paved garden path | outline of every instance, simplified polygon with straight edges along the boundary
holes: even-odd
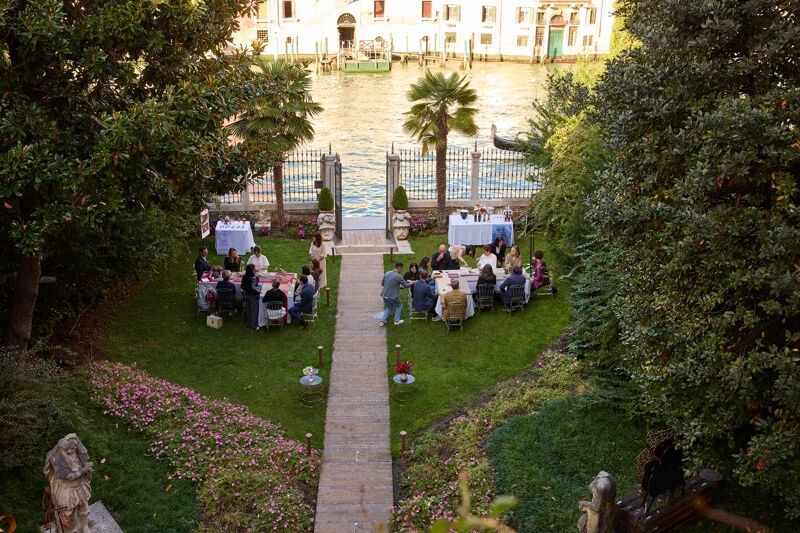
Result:
[[[386,339],[385,329],[378,326],[375,315],[383,308],[379,297],[383,268],[383,255],[343,255],[338,296],[338,310],[331,370],[321,475],[318,493],[315,532],[320,533],[346,533],[362,531],[374,531],[377,526],[388,524],[390,509],[393,503],[388,390]]]

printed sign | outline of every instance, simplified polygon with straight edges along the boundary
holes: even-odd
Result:
[[[210,224],[209,213],[208,209],[204,209],[200,214],[201,238],[202,239],[210,235]]]

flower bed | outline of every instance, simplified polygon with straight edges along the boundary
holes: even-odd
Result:
[[[492,471],[484,446],[486,438],[500,425],[513,416],[533,411],[546,402],[575,393],[576,387],[583,387],[583,381],[576,378],[581,364],[553,351],[544,352],[536,365],[546,367],[536,371],[532,379],[520,382],[502,390],[489,401],[450,421],[444,429],[427,432],[416,439],[408,451],[400,479],[402,498],[393,511],[393,529],[397,531],[424,530],[437,518],[454,519],[461,499],[458,488],[458,474],[463,473],[467,475],[472,496],[473,514],[488,517],[489,504],[496,497]]]
[[[411,235],[418,236],[424,236],[436,228],[436,218],[431,214],[426,214],[424,215],[412,216],[409,222],[409,231]]]
[[[198,481],[198,505],[201,512],[199,531],[260,531],[277,529],[296,531],[312,531],[320,457],[319,451],[313,450],[309,458],[302,443],[284,437],[280,426],[251,415],[246,408],[206,397],[194,391],[151,376],[137,369],[109,362],[91,364],[86,373],[92,389],[92,399],[99,404],[107,415],[124,419],[136,429],[145,433],[152,439],[150,448],[156,457],[166,459],[173,470],[173,476]]]

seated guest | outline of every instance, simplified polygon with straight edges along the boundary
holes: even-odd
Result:
[[[428,273],[424,270],[420,272],[420,283],[416,283],[411,286],[411,305],[414,310],[422,312],[429,311],[433,308],[435,301],[428,285]]]
[[[522,269],[519,265],[512,269],[512,274],[505,279],[499,288],[501,294],[505,305],[509,305],[510,297],[509,288],[515,286],[520,286],[524,287],[527,280],[522,273]]]
[[[315,292],[315,286],[308,284],[308,277],[305,275],[300,275],[299,280],[301,284],[300,301],[295,303],[295,305],[288,311],[291,316],[295,320],[306,329],[309,323],[302,317],[302,313],[311,313],[313,306],[313,299]]]
[[[306,276],[308,280],[308,284],[315,288],[316,293],[316,287],[314,278],[311,274],[311,268],[307,265],[303,265],[301,268],[301,274]],[[303,286],[298,285],[295,291],[295,299],[299,297]]]
[[[248,265],[254,265],[256,272],[267,272],[270,263],[266,256],[262,254],[260,246],[257,245],[253,247],[253,255],[250,256],[248,260]]]
[[[235,293],[236,289],[234,283],[230,281],[231,273],[229,270],[224,270],[222,273],[222,280],[218,282],[216,287],[218,292],[221,289],[231,289]]]
[[[483,245],[483,253],[478,260],[477,264],[478,268],[482,268],[486,265],[490,265],[492,269],[497,268],[497,258],[492,252],[492,247],[489,245]]]
[[[199,254],[195,262],[195,268],[197,276],[197,280],[199,281],[204,273],[211,270],[211,266],[208,260],[208,248],[205,246],[201,246],[199,249]]]
[[[518,266],[522,267],[522,262],[521,253],[518,245],[512,245],[510,250],[506,255],[503,265],[510,272],[514,267]]]
[[[241,267],[241,259],[238,254],[236,248],[230,248],[227,256],[224,261],[224,268],[232,272],[239,272]]]
[[[503,265],[507,249],[503,236],[498,236],[494,241],[491,247],[491,251],[496,256],[498,265]]]
[[[429,272],[430,272],[430,258],[426,256],[424,256],[418,265],[418,271],[425,270]]]
[[[280,288],[280,281],[276,279],[272,283],[272,288],[266,292],[262,298],[262,302],[266,303],[274,301],[280,303],[285,308],[287,305],[287,296]],[[280,317],[269,316],[268,318],[275,320],[278,318],[282,318],[286,314],[286,310],[282,308],[282,312]]]
[[[536,250],[533,255],[533,259],[531,265],[534,271],[532,280],[531,281],[532,288],[535,290],[539,288],[550,284],[549,273],[546,264],[543,260],[543,250]]]
[[[447,246],[443,244],[440,245],[437,253],[432,256],[431,263],[431,268],[434,270],[450,270],[460,268],[456,265],[454,268],[454,262],[447,250]]]
[[[442,297],[442,319],[447,320],[451,318],[455,319],[459,318],[464,319],[465,317],[467,301],[467,294],[459,290],[459,281],[455,278],[451,283],[452,290],[446,293]],[[460,316],[456,316],[451,312],[452,304],[458,302],[463,303],[464,315]]]
[[[403,279],[407,281],[411,281],[420,279],[419,271],[417,263],[413,262],[409,264],[409,270],[403,275]]]
[[[324,271],[321,263],[319,259],[314,258],[311,262],[311,275],[314,281],[315,288],[318,292],[323,286],[320,283],[320,279],[322,278]]]
[[[257,331],[259,328],[258,322],[260,290],[258,285],[259,281],[255,271],[255,265],[248,264],[241,284],[241,289],[243,293],[243,304],[247,314],[247,327],[252,331]]]
[[[477,287],[479,287],[482,285],[491,285],[492,289],[496,287],[496,277],[493,270],[491,266],[487,264],[483,266],[479,275],[477,282]]]

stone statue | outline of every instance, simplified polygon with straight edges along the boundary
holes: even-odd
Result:
[[[411,216],[409,212],[402,210],[404,211],[395,211],[392,216],[392,227],[396,240],[404,240],[408,239]]]
[[[56,512],[56,525],[59,532],[68,533],[89,533],[89,506],[88,502],[91,496],[91,480],[93,469],[93,463],[89,461],[87,450],[75,434],[71,433],[61,439],[58,443],[47,455],[43,471],[50,483],[51,498]]]
[[[581,515],[578,522],[579,533],[609,533],[613,531],[614,520],[617,509],[615,501],[616,491],[616,484],[614,479],[608,472],[600,471],[588,488],[592,494],[592,501],[579,501],[578,505],[580,510],[586,513]]]

